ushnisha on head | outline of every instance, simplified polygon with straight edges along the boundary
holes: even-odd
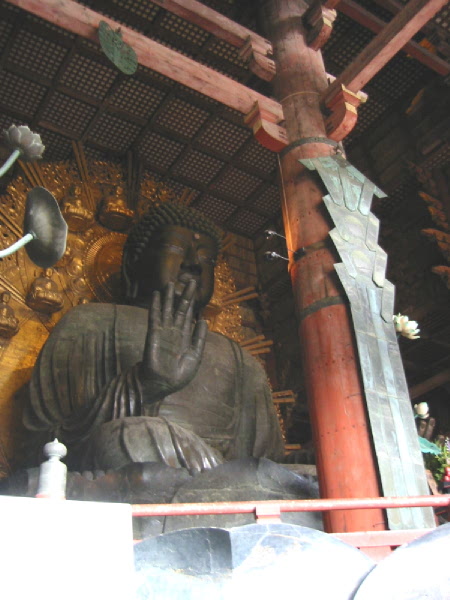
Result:
[[[210,300],[214,287],[214,267],[221,245],[221,232],[209,219],[194,209],[175,202],[168,202],[154,205],[132,229],[124,246],[122,272],[127,303],[148,308],[154,291],[164,292],[170,282],[174,284],[176,296],[181,296],[189,281],[194,280],[197,285],[195,295],[195,312],[199,312]]]

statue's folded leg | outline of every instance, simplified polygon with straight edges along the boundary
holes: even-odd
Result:
[[[223,458],[219,452],[209,446],[199,437],[194,433],[161,417],[152,417],[140,416],[119,419],[103,424],[92,432],[83,452],[82,465],[84,469],[100,469],[104,470],[120,468],[130,463],[155,462],[177,468],[182,467],[193,469],[202,470],[214,467],[224,462]]]

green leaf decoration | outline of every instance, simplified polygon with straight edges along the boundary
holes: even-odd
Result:
[[[442,448],[424,438],[419,436],[419,443],[421,451],[424,454],[429,454],[440,455],[442,452]]]

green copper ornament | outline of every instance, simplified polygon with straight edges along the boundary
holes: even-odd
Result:
[[[135,51],[122,40],[122,36],[119,29],[115,32],[106,22],[101,21],[99,25],[99,39],[102,50],[111,62],[124,74],[131,75],[135,73],[137,69],[138,63]]]

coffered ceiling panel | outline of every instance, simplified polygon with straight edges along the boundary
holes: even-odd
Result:
[[[209,113],[205,110],[199,108],[179,98],[174,97],[166,102],[163,109],[154,120],[154,124],[164,129],[169,133],[175,134],[188,140],[196,134],[209,117]]]
[[[173,174],[191,182],[194,185],[207,186],[223,167],[223,163],[219,160],[206,154],[190,148],[176,163],[172,170]]]
[[[245,141],[249,140],[249,133],[248,129],[233,124],[219,117],[215,117],[209,121],[196,138],[196,144],[207,152],[224,157],[226,159],[231,158],[241,147]]]
[[[180,155],[185,145],[174,140],[168,140],[154,131],[147,131],[142,137],[138,147],[139,154],[143,159],[147,165],[151,166],[159,172],[166,172]]]
[[[5,108],[5,114],[13,114],[16,119],[18,115],[23,119],[32,119],[37,112],[39,106],[47,91],[47,88],[9,71],[2,70],[0,73],[0,102]]]
[[[80,53],[77,51],[71,56],[69,61],[61,74],[58,82],[60,86],[85,95],[95,101],[103,101],[110,90],[113,83],[118,76],[117,71],[111,66],[105,64],[93,58]]]
[[[231,167],[218,178],[211,187],[223,197],[235,198],[236,199],[245,198],[251,196],[261,184],[261,180],[238,169],[233,167]]]
[[[140,130],[139,126],[108,112],[103,112],[89,128],[89,139],[96,144],[103,147],[108,150],[112,150],[118,153],[125,153],[133,144]]]
[[[227,202],[207,194],[204,194],[195,204],[196,208],[201,211],[210,218],[219,223],[227,223],[233,213],[237,212],[237,207]]]
[[[135,78],[123,78],[111,94],[109,98],[108,105],[146,121],[153,116],[155,112],[161,105],[165,97],[165,92],[157,88],[154,88]]]
[[[61,131],[76,139],[81,138],[88,128],[90,123],[97,111],[95,107],[59,92],[55,91],[49,97],[39,120],[43,127],[47,123],[54,127],[58,127]]]
[[[6,61],[19,68],[31,72],[35,75],[51,81],[56,75],[68,51],[67,48],[61,46],[42,36],[26,30],[19,30],[12,43],[6,57]]]

